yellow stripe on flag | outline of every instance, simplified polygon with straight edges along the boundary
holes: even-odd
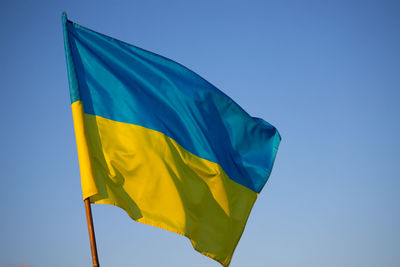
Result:
[[[231,180],[218,164],[201,158],[187,151],[171,138],[160,132],[136,125],[114,121],[97,116],[83,113],[81,101],[77,101],[72,104],[72,108],[80,162],[82,186],[84,198],[90,197],[91,203],[111,204],[124,209],[134,220],[175,232],[188,237],[196,250],[218,261],[225,266],[229,265],[234,250],[243,230],[252,207],[257,197],[257,193]]]

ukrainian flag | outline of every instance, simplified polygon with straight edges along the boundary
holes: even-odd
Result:
[[[135,221],[165,229],[188,237],[196,250],[226,266],[230,263],[233,253],[242,233],[255,200],[269,177],[281,138],[276,128],[261,119],[251,117],[235,102],[208,82],[187,68],[169,59],[96,32],[69,21],[64,13],[62,18],[69,83],[81,175],[83,198],[90,198],[90,202],[114,205],[126,211]]]

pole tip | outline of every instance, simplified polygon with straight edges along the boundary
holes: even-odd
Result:
[[[67,20],[67,15],[65,11],[63,11],[62,14],[61,18],[62,16],[62,24],[65,25],[66,25],[68,18]]]

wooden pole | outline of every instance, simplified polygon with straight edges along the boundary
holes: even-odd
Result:
[[[100,267],[98,259],[96,243],[92,216],[90,202],[89,198],[87,198],[84,200],[85,204],[86,215],[87,221],[89,234],[91,249],[92,259],[93,263],[93,267]]]

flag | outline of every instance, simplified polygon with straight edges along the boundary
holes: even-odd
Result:
[[[91,203],[111,204],[120,207],[135,221],[165,229],[183,235],[190,239],[194,249],[226,266],[230,264],[233,253],[241,236],[254,203],[270,175],[281,138],[275,127],[261,119],[252,117],[230,98],[211,84],[187,68],[167,58],[96,32],[69,21],[64,12],[62,19],[71,102],[77,145],[83,194],[84,199],[89,198]]]

